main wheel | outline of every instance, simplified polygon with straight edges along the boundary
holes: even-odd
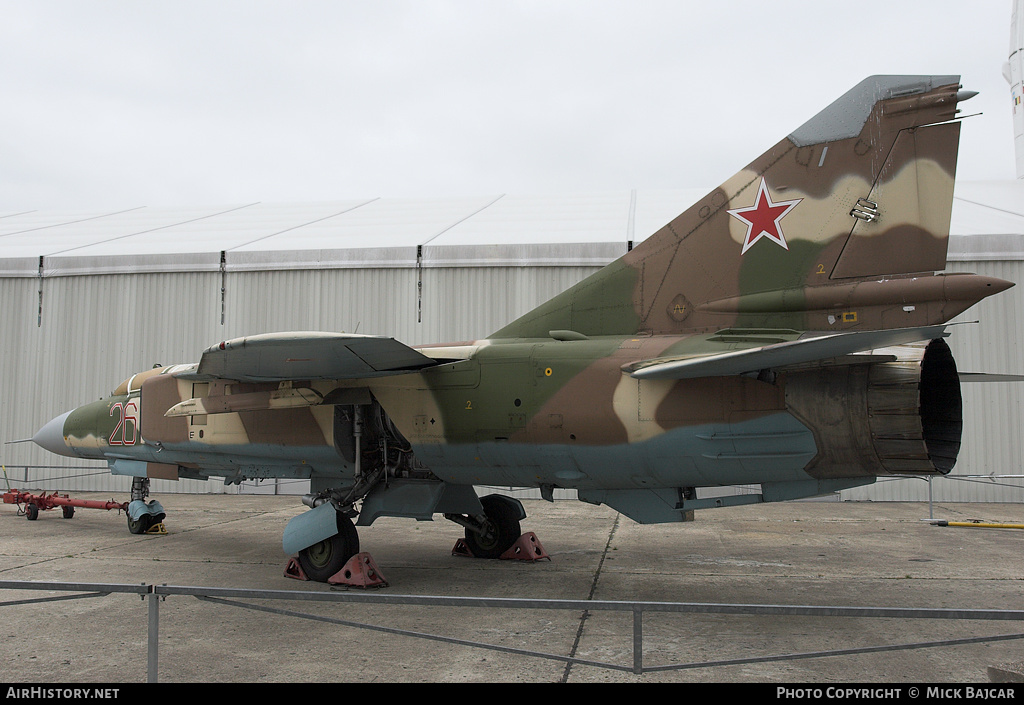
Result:
[[[483,533],[477,533],[467,528],[465,532],[465,541],[472,555],[479,558],[498,558],[514,544],[521,534],[518,516],[511,505],[493,496],[486,496],[480,499],[485,513],[484,529]]]
[[[349,518],[338,512],[337,517],[338,533],[305,549],[299,550],[298,559],[303,571],[313,581],[324,582],[341,570],[351,557],[359,552],[359,539],[355,526]]]

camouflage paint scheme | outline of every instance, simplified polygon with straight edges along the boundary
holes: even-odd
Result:
[[[57,418],[36,436],[41,445],[65,454],[108,460],[114,473],[153,477],[310,478],[313,494],[367,525],[377,516],[481,515],[476,495],[450,489],[481,485],[576,489],[584,501],[606,503],[640,522],[688,521],[694,508],[794,498],[872,482],[878,475],[948,473],[959,449],[961,415],[958,377],[940,326],[976,302],[1013,284],[972,274],[935,274],[944,269],[959,135],[957,102],[967,98],[956,76],[877,76],[866,79],[620,259],[483,340],[411,349],[388,338],[312,333],[271,334],[228,341],[205,351],[201,363],[145,371],[124,382],[110,397]],[[760,495],[702,500],[695,488],[760,483]]]

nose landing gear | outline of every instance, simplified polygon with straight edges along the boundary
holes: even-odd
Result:
[[[128,503],[126,512],[129,532],[133,534],[160,533],[166,533],[162,523],[166,515],[162,506],[156,499],[149,502],[144,501],[149,494],[150,479],[141,477],[133,477],[131,493],[132,502]]]

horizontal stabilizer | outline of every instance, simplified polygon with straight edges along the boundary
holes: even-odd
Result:
[[[992,373],[969,373],[961,372],[958,374],[960,382],[1024,382],[1024,375],[1019,375]]]
[[[685,379],[689,378],[738,375],[765,369],[799,365],[821,360],[836,358],[849,354],[937,338],[945,336],[945,325],[914,328],[850,332],[818,335],[814,334],[794,340],[727,352],[693,356],[656,358],[626,365],[622,369],[636,379]]]
[[[317,332],[290,332],[249,336],[223,342],[204,351],[194,379],[227,379],[246,382],[297,380],[368,378],[411,372],[444,362],[429,358],[392,338],[361,335]]]

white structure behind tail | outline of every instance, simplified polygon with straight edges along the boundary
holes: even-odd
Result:
[[[1024,87],[1022,87],[1022,78],[1024,78],[1024,0],[1014,0],[1011,18],[1011,25],[1009,55],[1008,62],[1003,65],[1003,74],[1011,87],[1016,168],[1017,179],[1024,179]]]

